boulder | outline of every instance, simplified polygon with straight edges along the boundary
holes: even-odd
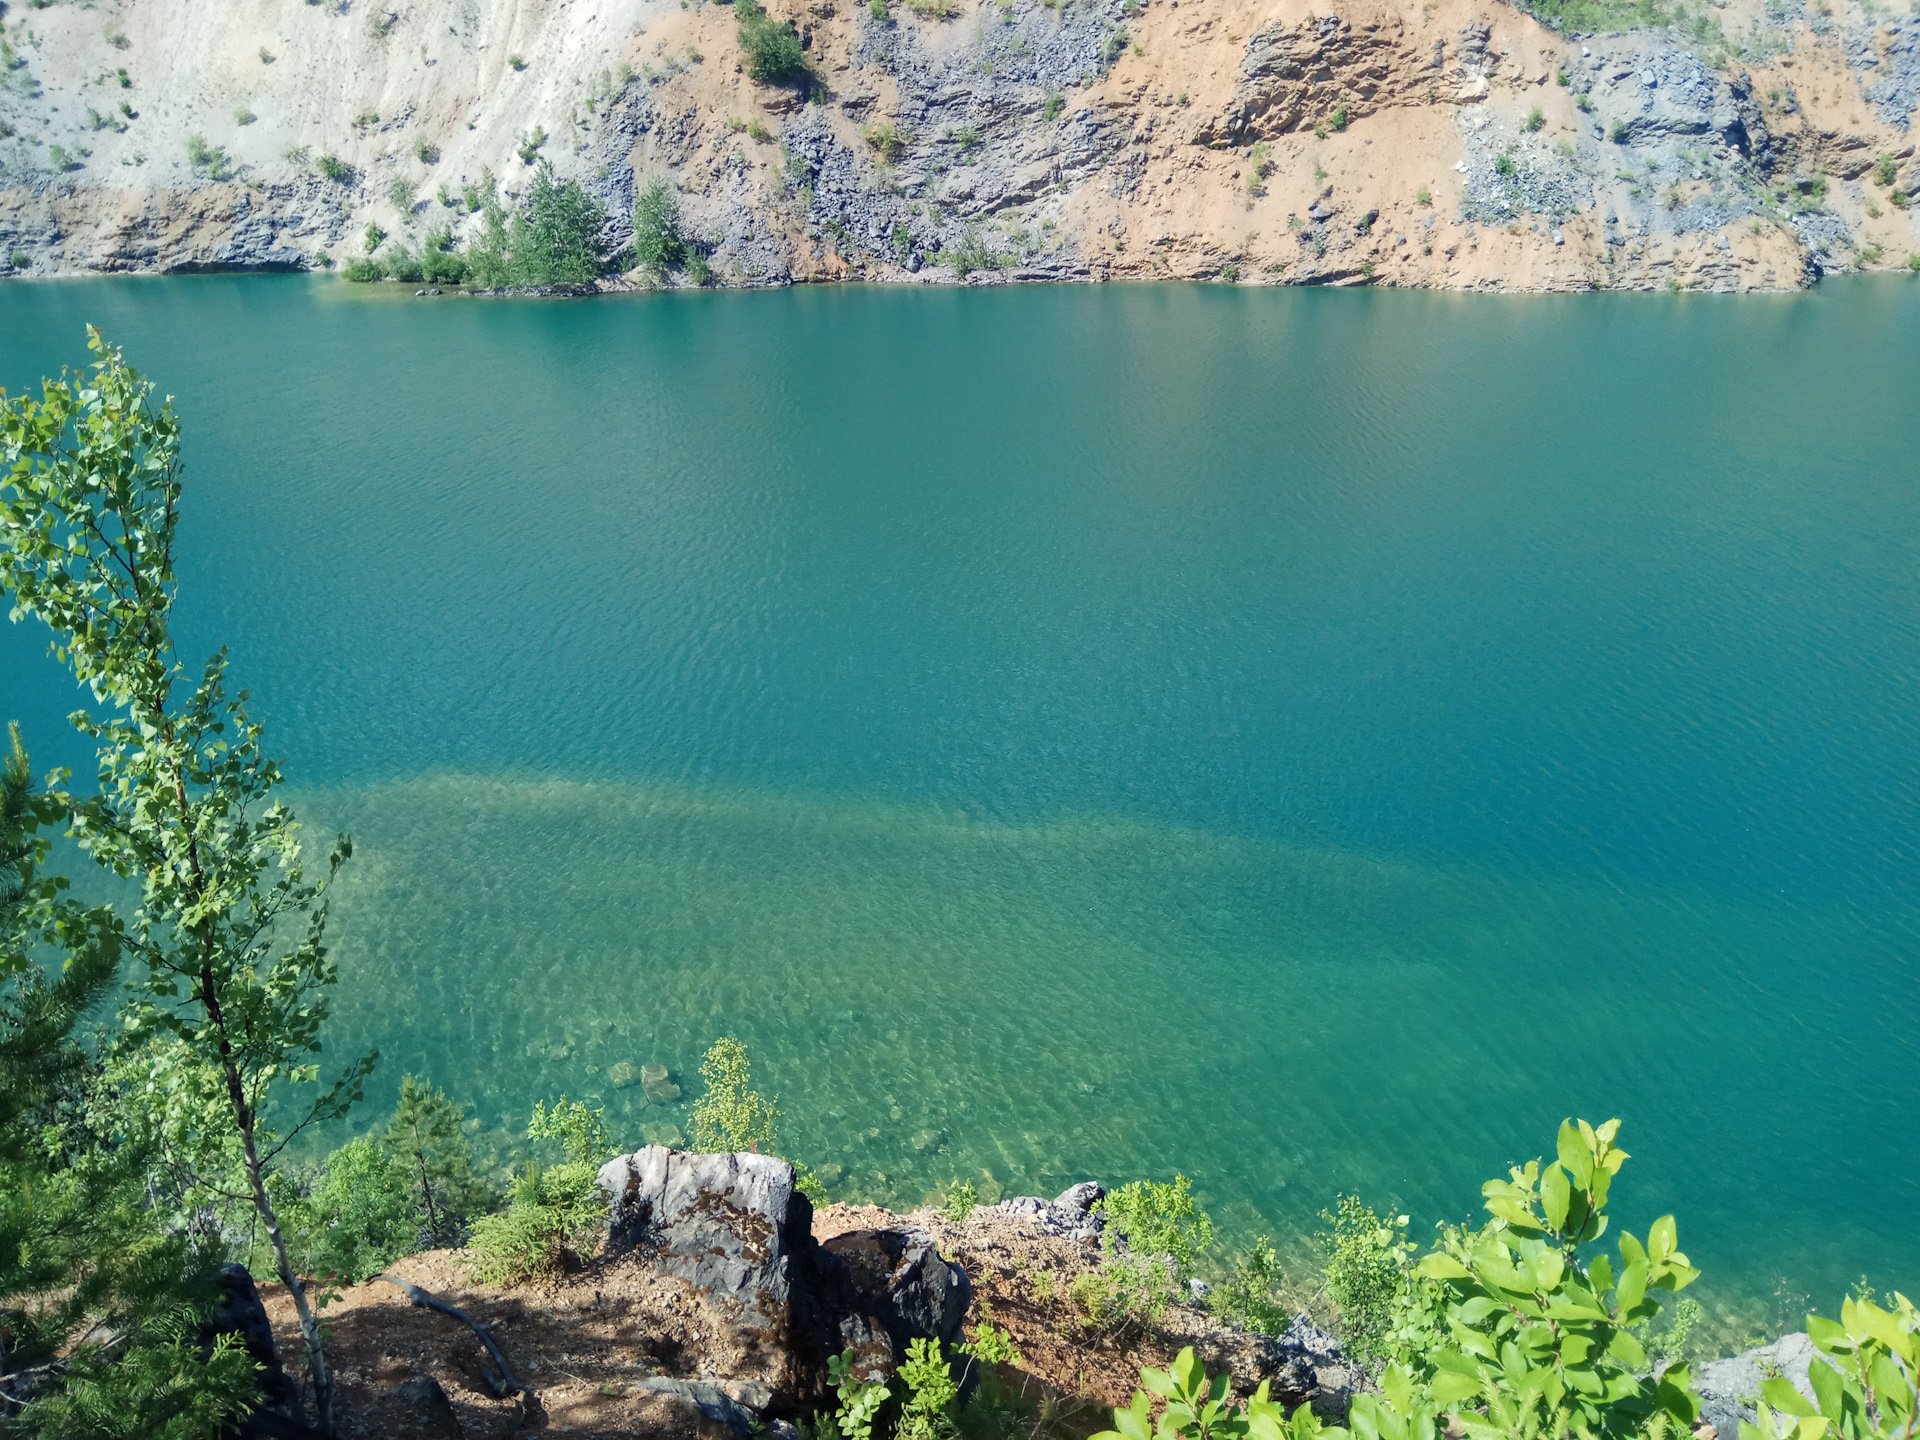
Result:
[[[698,1411],[705,1425],[732,1426],[727,1405],[744,1412],[806,1413],[827,1399],[827,1360],[845,1350],[853,1350],[857,1374],[889,1379],[912,1339],[923,1336],[949,1343],[958,1339],[972,1291],[964,1272],[940,1257],[929,1235],[913,1228],[857,1231],[821,1245],[812,1238],[812,1205],[796,1188],[795,1167],[776,1157],[754,1154],[695,1155],[653,1145],[607,1163],[597,1177],[611,1198],[606,1247],[610,1255],[630,1254],[695,1288],[730,1331],[743,1366],[703,1381],[727,1403],[674,1384],[660,1390]]]
[[[1712,1424],[1720,1440],[1732,1440],[1739,1435],[1739,1422],[1756,1420],[1755,1404],[1762,1381],[1778,1374],[1790,1380],[1801,1393],[1812,1399],[1809,1368],[1817,1353],[1806,1333],[1792,1333],[1765,1346],[1701,1365],[1692,1371],[1693,1386],[1702,1399],[1702,1420]]]
[[[688,1154],[655,1145],[608,1162],[599,1172],[598,1183],[611,1197],[606,1248],[613,1254],[642,1249],[667,1273],[686,1280],[714,1298],[773,1313],[785,1311],[790,1298],[795,1253],[812,1250],[812,1205],[796,1188],[794,1166],[776,1157],[747,1153],[711,1155]]]
[[[270,1414],[276,1418],[298,1418],[300,1408],[298,1394],[279,1357],[272,1326],[250,1272],[243,1265],[231,1262],[221,1267],[217,1279],[218,1297],[201,1338],[209,1347],[220,1335],[236,1335],[258,1367],[262,1401],[261,1422]],[[264,1424],[256,1422],[255,1429],[268,1434]]]
[[[461,1440],[463,1430],[453,1406],[443,1387],[431,1375],[418,1375],[396,1386],[392,1393],[392,1409],[405,1414],[405,1433],[420,1440]]]
[[[828,1240],[819,1247],[825,1256],[842,1267],[861,1314],[885,1332],[897,1357],[903,1356],[912,1338],[929,1337],[945,1343],[957,1342],[972,1296],[972,1287],[963,1269],[940,1256],[931,1236],[915,1227],[851,1231]]]

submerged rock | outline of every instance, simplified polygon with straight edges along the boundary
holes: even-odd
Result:
[[[669,1070],[665,1065],[649,1063],[641,1067],[640,1076],[646,1096],[650,1102],[663,1104],[678,1100],[682,1093],[681,1088],[671,1080]]]
[[[630,1062],[620,1060],[607,1068],[607,1080],[615,1089],[626,1089],[640,1081],[640,1071]]]

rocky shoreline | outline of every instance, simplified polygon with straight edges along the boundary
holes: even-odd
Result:
[[[1102,1187],[1085,1182],[1052,1199],[1019,1196],[955,1219],[927,1209],[903,1216],[870,1206],[829,1206],[815,1213],[789,1163],[760,1154],[694,1155],[653,1146],[608,1162],[599,1179],[610,1200],[604,1245],[567,1273],[519,1285],[487,1286],[468,1279],[457,1252],[428,1252],[398,1261],[382,1279],[346,1289],[327,1310],[344,1435],[496,1440],[536,1427],[548,1434],[621,1440],[800,1435],[794,1424],[828,1402],[828,1357],[849,1353],[861,1379],[891,1379],[916,1338],[951,1347],[983,1320],[1005,1329],[1020,1353],[1019,1364],[996,1367],[996,1380],[1033,1398],[1064,1434],[1090,1434],[1132,1393],[1141,1365],[1163,1366],[1186,1345],[1243,1395],[1265,1381],[1276,1397],[1338,1420],[1368,1376],[1327,1332],[1302,1315],[1278,1338],[1241,1331],[1194,1306],[1172,1305],[1159,1323],[1110,1331],[1087,1328],[1067,1297],[1073,1278],[1099,1266]],[[275,1351],[298,1353],[291,1304],[275,1286],[260,1299],[245,1271],[230,1266],[220,1328],[237,1331],[267,1368],[254,1435],[300,1436],[296,1398]],[[1729,1437],[1762,1378],[1782,1373],[1805,1388],[1810,1346],[1792,1335],[1768,1348],[1700,1367],[1694,1380],[1706,1402],[1702,1423]],[[963,1388],[980,1382],[975,1361],[958,1359]],[[413,1293],[429,1294],[440,1308],[424,1308]]]
[[[731,7],[611,0],[587,16],[565,5],[519,20],[448,0],[423,0],[375,31],[328,6],[293,15],[247,0],[216,38],[201,20],[110,0],[96,13],[58,5],[0,17],[10,68],[1,87],[0,275],[288,270],[347,263],[380,234],[417,248],[428,229],[475,224],[466,189],[491,170],[512,199],[541,159],[590,185],[612,216],[627,217],[645,179],[669,180],[718,285],[762,286],[834,279],[916,284],[1197,278],[1243,284],[1379,284],[1464,289],[1786,289],[1850,269],[1903,269],[1919,251],[1920,16],[1889,17],[1861,0],[1807,7],[1738,0],[1658,10],[1657,25],[1584,34],[1500,2],[1361,0],[1324,15],[1302,0],[940,0],[814,0],[789,6],[808,56],[802,84],[756,85],[741,67]],[[604,239],[616,250],[631,238],[618,217]]]

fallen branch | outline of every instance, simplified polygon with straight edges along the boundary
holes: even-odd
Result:
[[[468,1327],[480,1341],[499,1371],[499,1379],[482,1369],[483,1377],[499,1398],[528,1393],[513,1375],[500,1349],[486,1328],[459,1308],[441,1300],[420,1287],[409,1282],[384,1273],[374,1277],[400,1289],[414,1306],[431,1310],[447,1315]]]

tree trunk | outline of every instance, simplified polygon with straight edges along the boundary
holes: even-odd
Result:
[[[323,1436],[333,1437],[332,1378],[325,1356],[317,1320],[305,1287],[294,1271],[275,1209],[266,1190],[255,1142],[255,1128],[238,1071],[230,1063],[224,1066],[230,1100],[233,1104],[241,1136],[248,1178],[255,1207],[274,1253],[277,1273],[294,1301],[314,1383],[317,1427]]]

